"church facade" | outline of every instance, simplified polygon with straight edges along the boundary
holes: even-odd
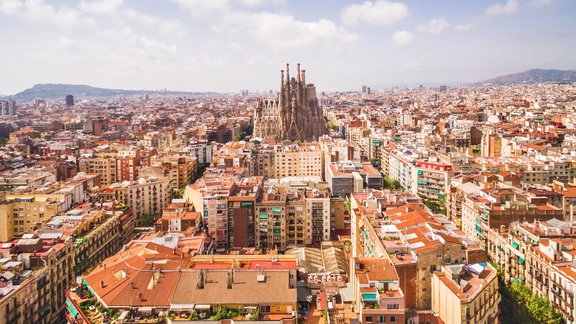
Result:
[[[326,133],[326,127],[323,115],[323,111],[318,101],[316,94],[316,87],[312,84],[306,84],[305,77],[305,70],[300,70],[300,64],[297,65],[297,76],[290,78],[289,66],[287,63],[286,68],[286,78],[282,69],[281,74],[281,85],[279,93],[275,99],[258,99],[255,111],[254,120],[254,136],[267,140],[284,141],[282,140],[297,141],[314,141]]]

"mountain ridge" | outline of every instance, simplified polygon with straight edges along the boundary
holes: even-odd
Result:
[[[176,91],[141,90],[132,90],[118,89],[102,88],[81,84],[46,83],[37,84],[29,88],[10,96],[6,96],[6,98],[13,99],[20,101],[29,101],[37,98],[42,99],[64,99],[66,95],[72,95],[79,99],[88,97],[92,98],[94,97],[99,98],[121,96],[143,95],[147,94],[154,95],[191,96],[197,96],[202,95],[215,94],[215,92],[198,92]]]
[[[561,83],[565,83],[576,82],[576,70],[541,69],[531,69],[526,71],[498,76],[490,79],[475,83],[476,84],[485,84],[489,83],[499,85],[525,83],[544,83],[548,82]]]

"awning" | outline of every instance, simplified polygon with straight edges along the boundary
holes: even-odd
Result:
[[[244,309],[249,309],[253,310],[257,309],[257,306],[245,306]]]
[[[153,310],[153,308],[151,307],[139,307],[138,310],[140,312],[152,312]]]
[[[519,243],[518,243],[514,241],[513,240],[512,245],[513,247],[517,249],[519,247]]]
[[[519,262],[520,264],[524,264],[525,262],[526,261],[522,258],[519,258]]]
[[[200,310],[209,310],[211,307],[211,305],[202,305],[198,304],[200,305],[195,305],[195,309]]]
[[[173,304],[170,306],[170,310],[175,311],[191,311],[193,310],[195,305],[193,304]]]

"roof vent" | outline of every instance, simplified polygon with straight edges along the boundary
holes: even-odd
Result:
[[[257,277],[257,282],[266,282],[266,276],[263,274],[258,274]]]

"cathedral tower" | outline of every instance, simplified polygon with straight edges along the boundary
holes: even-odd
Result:
[[[323,116],[323,112],[316,96],[316,90],[314,84],[306,84],[305,71],[300,69],[300,64],[297,64],[296,73],[296,77],[290,78],[290,71],[289,64],[286,64],[286,71],[281,70],[281,77],[280,90],[276,98],[264,100],[258,98],[254,119],[254,136],[263,138],[265,140],[314,141],[326,133],[326,128]]]

